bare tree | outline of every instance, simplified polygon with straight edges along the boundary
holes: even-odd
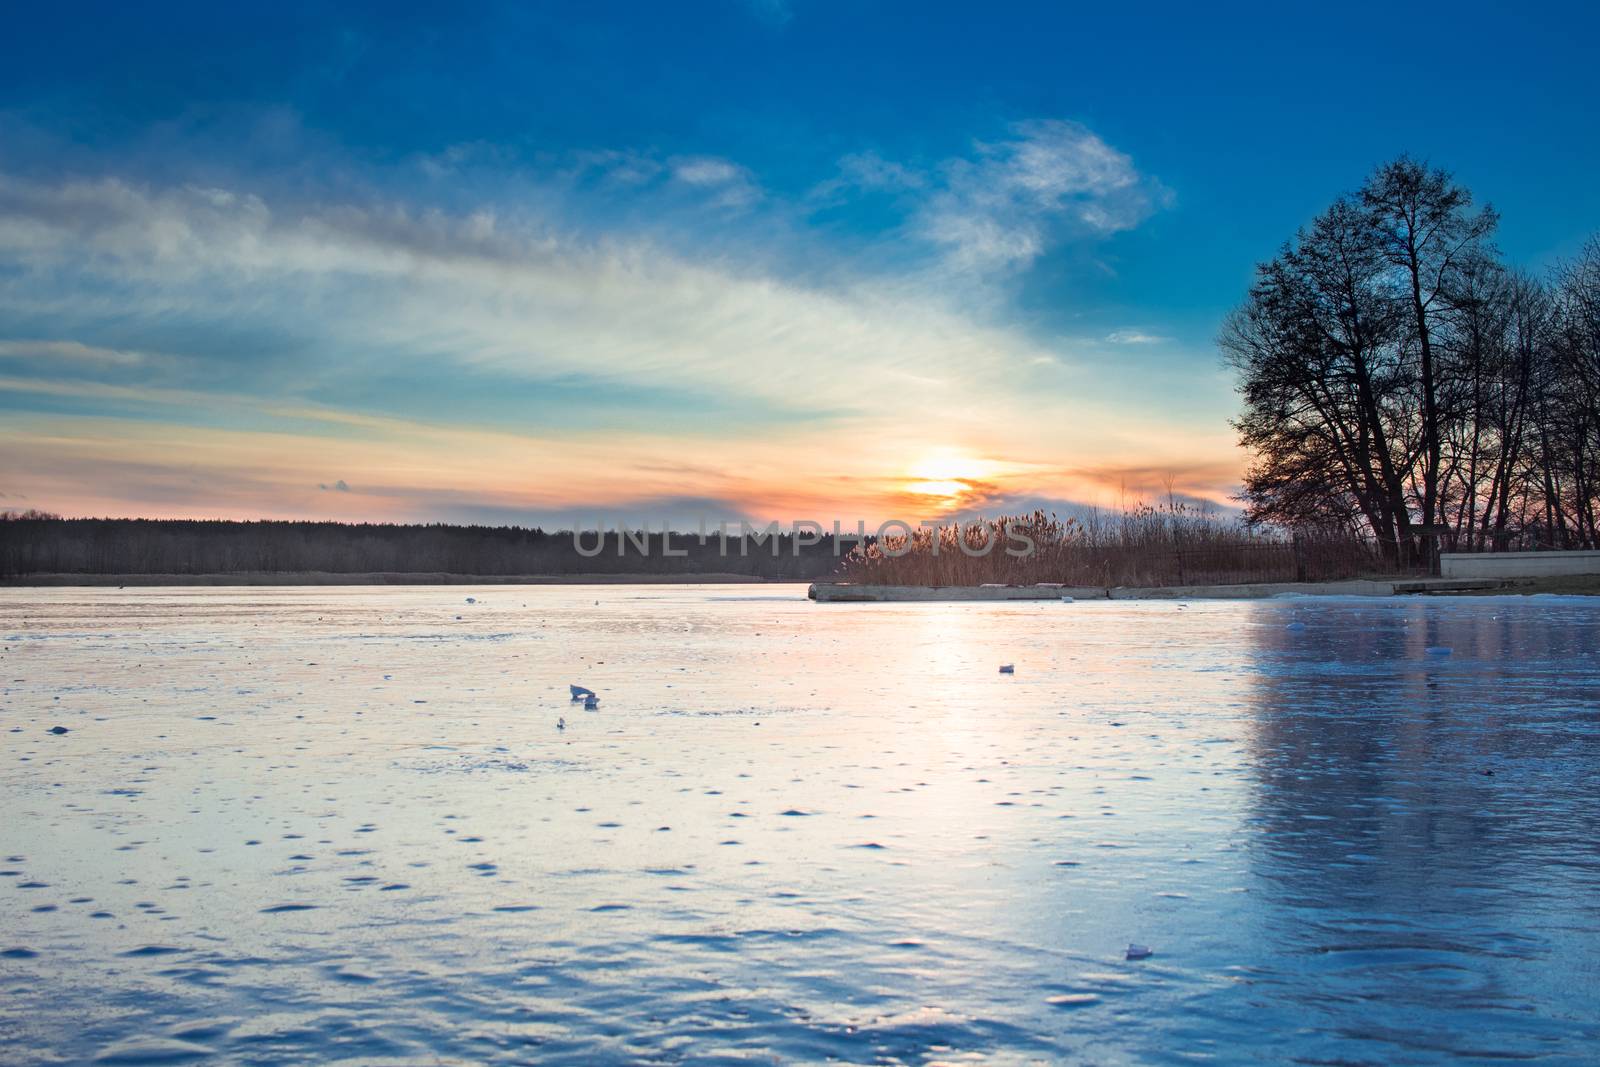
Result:
[[[1237,372],[1243,408],[1234,424],[1253,457],[1242,496],[1251,521],[1294,526],[1354,523],[1364,527],[1396,564],[1434,564],[1441,540],[1456,551],[1600,545],[1600,239],[1546,284],[1503,267],[1490,240],[1498,220],[1491,208],[1473,211],[1471,194],[1443,171],[1403,157],[1376,170],[1357,193],[1341,197],[1259,270],[1244,304],[1227,319],[1219,340],[1225,362]]]
[[[1541,475],[1546,534],[1551,543],[1564,547],[1600,547],[1600,527],[1597,523],[1597,498],[1600,494],[1600,238],[1591,238],[1577,260],[1558,269],[1553,290],[1553,318],[1551,364],[1541,382]]]
[[[1348,197],[1337,202],[1273,260],[1261,266],[1246,303],[1227,320],[1220,342],[1226,360],[1239,374],[1244,410],[1234,424],[1256,458],[1245,479],[1246,512],[1253,521],[1305,526],[1363,519],[1389,558],[1403,563],[1412,543],[1411,512],[1406,497],[1414,418],[1406,399],[1415,377],[1402,344],[1399,311],[1385,284],[1387,265],[1372,238],[1368,216]]]
[[[1472,196],[1445,172],[1404,156],[1379,168],[1365,183],[1359,195],[1376,249],[1397,275],[1389,280],[1407,311],[1408,343],[1415,345],[1420,409],[1419,466],[1421,525],[1429,529],[1440,521],[1440,481],[1445,419],[1451,414],[1441,405],[1441,391],[1449,370],[1441,365],[1440,341],[1449,333],[1470,274],[1494,253],[1486,244],[1499,220],[1491,207],[1471,214]],[[1424,552],[1430,559],[1437,541],[1431,535],[1423,538]]]

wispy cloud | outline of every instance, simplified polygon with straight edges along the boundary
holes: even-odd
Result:
[[[669,159],[668,166],[675,181],[685,185],[711,192],[717,204],[729,207],[744,207],[761,198],[761,189],[747,168],[726,159],[709,156],[688,156]]]
[[[760,183],[747,167],[723,157],[708,155],[681,155],[665,156],[651,151],[606,148],[573,151],[560,158],[556,173],[575,183],[584,184],[619,195],[686,193],[703,198],[704,202],[722,208],[747,208],[763,200],[765,195]]]
[[[648,230],[578,230],[542,196],[486,195],[459,209],[381,196],[306,199],[218,185],[145,184],[115,177],[38,181],[0,175],[0,318],[29,340],[0,340],[8,371],[0,389],[48,413],[3,434],[8,462],[26,473],[15,488],[100,513],[139,511],[138,500],[160,500],[168,513],[273,514],[424,517],[474,506],[550,515],[573,503],[669,498],[735,501],[751,516],[882,516],[904,485],[906,467],[935,442],[1033,464],[1068,453],[1090,464],[1121,454],[1188,456],[1193,442],[1160,429],[1160,412],[1116,413],[1103,400],[1115,386],[1067,341],[1045,340],[974,312],[957,290],[905,273],[885,277],[825,268],[802,280],[737,255],[677,246]],[[582,161],[585,175],[689,205],[763,197],[754,174],[720,157],[613,153]],[[914,222],[967,203],[1000,220],[1003,204],[976,195],[972,170],[1028,154],[1016,145],[924,171],[866,155],[845,166],[853,187],[907,196]],[[527,398],[521,431],[462,423],[476,412],[466,403],[453,420],[440,405],[465,386],[492,392],[507,410]],[[622,418],[612,396],[646,386],[671,399]],[[1040,162],[1014,162],[1011,201],[1031,182],[1052,190]],[[696,411],[760,411],[761,422],[734,429]],[[849,441],[857,480],[839,479],[841,439]],[[1061,215],[1060,195],[1039,191],[1032,202]],[[973,486],[976,495],[1016,491],[1017,485]]]
[[[570,173],[579,177],[597,174],[605,181],[624,187],[642,186],[659,178],[666,169],[665,163],[652,155],[640,151],[609,149],[580,150],[571,154]]]
[[[864,189],[907,190],[921,189],[928,184],[927,176],[903,164],[887,159],[872,150],[845,155],[839,161],[839,168],[842,176],[852,184]]]
[[[135,367],[149,364],[156,358],[144,352],[88,345],[76,341],[56,340],[0,340],[0,359],[17,360],[50,364],[77,364],[102,367]]]
[[[0,177],[0,194],[12,207],[0,215],[0,249],[22,272],[0,291],[0,311],[71,315],[85,284],[101,289],[93,313],[210,322],[224,318],[232,329],[274,329],[283,321],[307,324],[306,355],[323,379],[446,362],[535,381],[572,377],[629,384],[642,381],[814,410],[878,409],[887,395],[899,411],[955,414],[976,391],[1002,399],[1001,368],[1043,353],[1034,342],[927,301],[908,302],[904,290],[828,292],[715,265],[697,265],[651,243],[591,242],[552,235],[537,219],[507,217],[487,208],[462,215],[399,207],[272,205],[256,195],[217,188],[144,188],[112,179],[41,186]]]
[[[815,207],[842,202],[855,193],[902,193],[927,188],[930,176],[908,165],[888,159],[872,149],[845,155],[837,161],[837,174],[813,187],[806,196]]]
[[[504,146],[482,141],[472,141],[453,144],[439,151],[417,157],[416,162],[419,169],[430,178],[441,179],[453,178],[470,168],[494,164],[503,165],[512,162],[512,155]]]
[[[1141,345],[1156,344],[1168,341],[1166,337],[1136,329],[1129,328],[1114,330],[1103,339],[1108,343],[1122,345]]]
[[[1071,243],[1097,243],[1136,226],[1172,201],[1171,194],[1158,180],[1139,171],[1131,158],[1079,123],[1060,120],[1036,120],[1011,124],[1002,139],[974,141],[970,153],[929,163],[900,162],[869,149],[839,157],[836,174],[810,189],[806,199],[813,211],[823,211],[866,197],[877,197],[900,213],[903,223],[895,237],[895,247],[919,246],[933,257],[923,268],[947,278],[954,274],[970,285],[1002,280],[1019,274],[1050,250]]]
[[[922,235],[944,250],[955,266],[981,271],[1012,269],[1032,263],[1056,241],[1072,236],[1102,237],[1135,227],[1170,198],[1162,185],[1137,171],[1131,158],[1080,124],[1056,119],[1013,124],[1008,140],[977,143],[973,157],[950,160],[942,166],[943,185],[920,208],[915,223]]]

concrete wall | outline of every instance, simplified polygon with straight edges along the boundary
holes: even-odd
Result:
[[[1600,551],[1546,551],[1540,552],[1462,553],[1444,553],[1440,555],[1441,576],[1447,578],[1499,578],[1564,576],[1600,574]]]

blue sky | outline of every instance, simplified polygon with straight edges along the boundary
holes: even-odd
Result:
[[[1211,344],[1221,318],[1243,295],[1253,266],[1374,165],[1405,150],[1447,167],[1504,216],[1498,242],[1512,261],[1539,270],[1600,229],[1591,8],[1575,5],[1149,5],[1136,8],[728,0],[704,4],[452,4],[446,13],[283,3],[253,13],[212,5],[29,8],[11,16],[0,57],[0,504],[82,513],[568,521],[585,514],[850,518],[1051,501],[1113,502],[1166,491],[1225,500],[1244,459],[1231,447],[1232,392]]]

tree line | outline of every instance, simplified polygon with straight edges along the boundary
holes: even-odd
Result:
[[[579,539],[570,531],[551,532],[537,528],[434,524],[382,524],[294,521],[211,521],[123,519],[66,519],[35,512],[0,515],[0,578],[37,574],[122,575],[215,575],[261,573],[432,573],[471,576],[606,574],[725,574],[805,581],[833,573],[850,543],[835,548],[830,534],[817,543],[789,534],[742,536],[731,528],[725,544],[715,535],[644,533],[586,533]]]
[[[1341,196],[1258,271],[1246,300],[1227,320],[1219,340],[1225,362],[1236,371],[1244,409],[1233,425],[1253,457],[1241,495],[1249,521],[1289,527],[1350,528],[1374,540],[1387,558],[1400,565],[1431,565],[1438,551],[1600,548],[1600,239],[1591,238],[1578,257],[1538,277],[1506,265],[1493,241],[1499,217],[1444,171],[1406,156],[1378,168],[1357,191]]]

